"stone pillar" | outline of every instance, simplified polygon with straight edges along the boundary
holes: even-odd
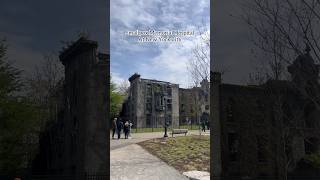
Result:
[[[108,146],[109,133],[108,131],[109,127],[108,118],[109,110],[109,61],[109,55],[97,52],[98,43],[85,38],[81,38],[63,51],[60,55],[60,60],[65,67],[65,89],[64,95],[66,106],[64,118],[65,124],[65,132],[64,157],[63,161],[64,167],[64,172],[69,175],[75,175],[77,180],[85,174],[101,174],[106,175],[109,173],[107,169],[109,164]]]
[[[220,90],[221,78],[221,74],[217,72],[212,72],[210,73],[211,77],[211,87],[210,91],[211,97],[210,95],[211,106],[210,108],[211,112],[210,116],[211,122],[211,138],[210,142],[211,148],[210,147],[211,157],[211,162],[212,172],[211,177],[212,175],[214,180],[219,180],[222,173],[221,146],[221,132],[220,111]]]
[[[93,65],[92,70],[90,73],[89,77],[88,85],[89,83],[87,98],[87,116],[85,124],[86,124],[85,143],[84,170],[86,173],[90,173],[99,175],[104,175],[108,174],[107,168],[109,164],[108,151],[109,147],[107,139],[109,139],[109,133],[108,129],[109,123],[108,124],[109,118],[107,117],[108,111],[107,105],[108,87],[108,73],[109,65],[106,59],[108,55],[104,55],[106,58],[102,59],[103,54],[98,54],[100,55],[99,62]]]

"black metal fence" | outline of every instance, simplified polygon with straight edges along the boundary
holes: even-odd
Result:
[[[131,133],[148,132],[159,132],[164,131],[166,121],[168,122],[167,126],[168,130],[175,129],[181,129],[198,130],[200,129],[202,124],[201,119],[202,118],[194,116],[190,117],[191,116],[187,117],[186,116],[182,117],[181,116],[173,117],[169,116],[165,117],[154,116],[156,117],[146,116],[142,116],[132,121],[131,132]],[[210,128],[209,122],[206,122],[205,125],[206,129]]]

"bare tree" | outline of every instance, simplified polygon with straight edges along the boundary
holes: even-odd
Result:
[[[302,56],[306,57],[311,55],[318,64],[320,61],[320,15],[319,17],[320,4],[320,0],[311,0],[307,1],[303,0],[246,0],[241,2],[243,13],[240,18],[249,26],[252,33],[251,40],[257,48],[257,53],[259,54],[258,61],[261,67],[257,73],[251,74],[251,78],[259,84],[263,84],[268,80],[274,80],[289,79],[286,69],[287,66],[293,63],[297,56]],[[303,129],[303,125],[299,124],[299,120],[303,119],[303,115],[305,104],[299,104],[299,107],[295,107],[295,111],[289,113],[284,111],[285,98],[280,94],[270,90],[269,94],[274,99],[275,117],[280,124],[280,134],[283,156],[285,164],[284,167],[284,173],[286,180],[289,167],[294,165],[293,159],[288,154],[288,147],[294,135],[299,134],[299,130]],[[292,82],[292,87],[300,96],[305,98],[320,109],[319,97],[318,97],[306,90],[307,86],[300,86]],[[317,81],[313,81],[312,89],[320,89]],[[307,71],[304,69],[298,69],[301,71]]]
[[[258,68],[260,72],[250,75],[256,79],[265,80],[272,79],[277,80],[288,79],[288,74],[285,68],[295,60],[298,55],[310,54],[317,63],[320,63],[320,15],[319,17],[320,4],[320,0],[312,0],[308,1],[302,0],[247,0],[241,3],[243,10],[241,18],[250,28],[252,33],[251,39],[261,56],[257,58],[258,62],[262,67]],[[310,98],[317,106],[320,109],[319,97],[310,94],[302,87],[295,87],[305,96]],[[317,84],[312,85],[317,87]],[[305,71],[303,68],[301,71]]]
[[[320,63],[320,46],[319,42],[320,34],[320,20],[319,16],[320,4],[320,0],[312,0],[308,1],[302,0],[247,0],[240,3],[243,9],[243,13],[240,18],[250,27],[252,34],[251,40],[264,56],[262,64],[268,66],[267,74],[270,78],[278,80],[284,78],[285,69],[286,65],[291,64],[296,56],[304,53],[306,43],[311,48],[311,52],[314,56],[316,61]]]
[[[44,61],[40,66],[36,66],[34,73],[31,77],[27,79],[28,87],[28,91],[29,97],[33,102],[36,105],[41,109],[42,113],[40,113],[41,117],[42,123],[41,127],[44,127],[47,120],[56,117],[56,112],[57,112],[55,99],[62,87],[63,77],[64,73],[63,72],[63,68],[56,55],[54,54],[48,54],[44,56]]]
[[[129,95],[128,94],[130,85],[128,81],[127,80],[123,80],[118,86],[117,88],[119,92],[125,96]]]
[[[209,82],[210,74],[210,31],[204,26],[202,27],[198,27],[198,34],[196,38],[197,43],[192,51],[193,56],[190,58],[187,64],[188,71],[189,71],[192,82],[193,89],[194,99],[193,98],[195,105],[194,113],[199,124],[199,133],[201,136],[200,119],[201,110],[200,101],[200,96],[198,88],[203,80],[205,80]]]
[[[303,122],[304,112],[303,110],[306,106],[306,102],[301,103],[297,103],[293,98],[295,89],[290,88],[286,87],[279,87],[278,83],[273,84],[269,84],[266,90],[267,96],[272,102],[272,109],[273,123],[275,123],[277,128],[275,131],[279,137],[279,139],[273,141],[278,143],[278,154],[272,151],[269,153],[275,153],[279,163],[281,163],[282,171],[280,171],[284,179],[288,179],[289,171],[294,169],[297,164],[296,160],[293,155],[292,148],[293,139],[296,137],[303,136],[303,132],[305,129],[303,128],[304,120]]]
[[[197,43],[192,51],[193,56],[189,59],[187,66],[191,78],[195,87],[199,86],[201,81],[205,79],[209,81],[210,65],[210,31],[205,28],[202,28],[198,27],[198,34],[196,38],[199,42]]]

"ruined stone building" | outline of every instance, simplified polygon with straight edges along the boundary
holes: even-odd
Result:
[[[174,84],[169,82],[147,79],[142,79],[139,74],[134,74],[129,78],[130,86],[129,95],[123,106],[122,114],[123,118],[133,121],[134,127],[164,127],[165,118],[166,116],[171,127],[179,128],[179,125],[194,124],[198,123],[199,117],[205,112],[209,115],[209,83],[207,80],[203,80],[200,87],[196,87],[188,89],[180,88],[178,84]]]
[[[183,124],[190,124],[190,123],[194,124],[199,123],[200,118],[203,113],[208,114],[209,116],[210,112],[210,96],[209,92],[210,86],[209,88],[210,84],[206,79],[200,83],[201,85],[200,87],[186,88],[179,88],[179,103],[180,109],[179,107],[180,113],[179,111],[180,117],[180,123]]]
[[[61,93],[62,96],[57,120],[41,135],[40,146],[40,151],[34,163],[34,171],[56,174],[79,175],[83,175],[87,173],[100,174],[107,174],[107,168],[109,164],[107,139],[109,135],[108,130],[107,116],[109,112],[108,93],[109,95],[109,54],[97,53],[98,43],[84,38],[80,39],[65,49],[60,55],[60,60],[65,68],[65,78]]]
[[[129,96],[125,103],[126,104],[125,111],[125,118],[132,121],[135,127],[163,127],[166,119],[170,125],[177,126],[179,125],[179,85],[167,82],[148,79],[142,79],[139,74],[134,74],[129,78],[130,84]]]
[[[298,171],[299,165],[307,155],[319,151],[320,139],[320,111],[318,107],[320,92],[320,86],[318,82],[318,77],[319,67],[314,62],[308,51],[304,54],[300,56],[287,68],[292,77],[290,81],[271,80],[262,85],[252,86],[245,86],[221,83],[221,73],[212,72],[211,76],[211,100],[212,104],[211,108],[212,120],[211,156],[213,160],[212,168],[214,176],[225,177],[222,179],[243,178],[247,178],[268,177],[274,179],[283,179],[287,173],[290,175]]]

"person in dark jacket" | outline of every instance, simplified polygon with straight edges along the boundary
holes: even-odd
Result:
[[[115,132],[117,131],[117,125],[116,121],[117,123],[117,118],[114,118],[113,122],[112,123],[112,139],[114,139]]]
[[[202,131],[205,132],[205,122],[203,120],[201,123],[202,127]]]
[[[118,118],[116,122],[117,128],[118,139],[120,139],[122,127],[123,125],[123,123],[122,123],[120,118]]]
[[[204,113],[201,115],[201,119],[200,119],[202,127],[202,131],[205,132],[205,128],[206,124],[205,114]]]

